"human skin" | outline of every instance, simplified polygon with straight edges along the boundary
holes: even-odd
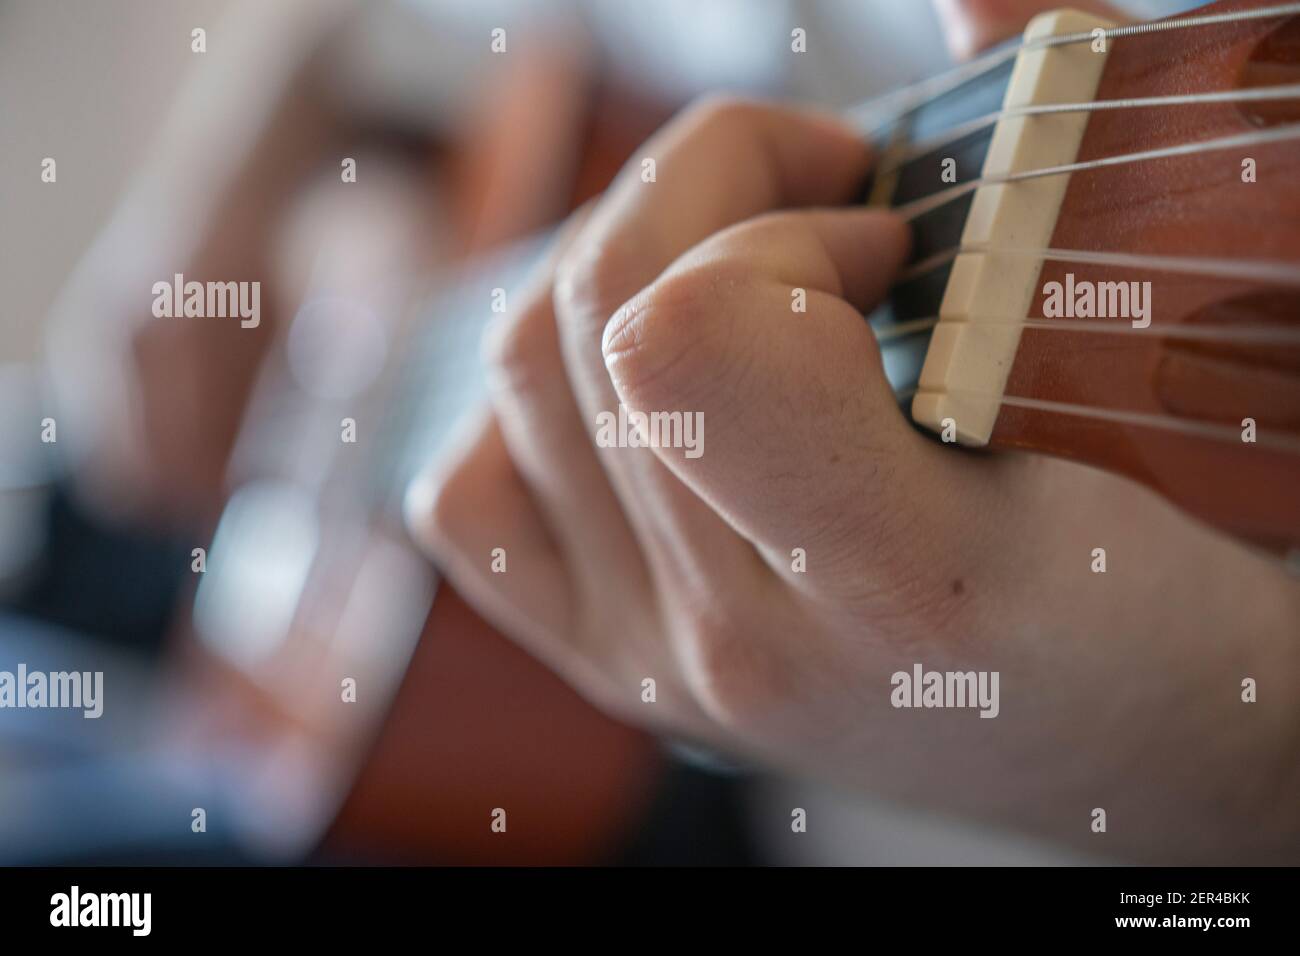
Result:
[[[870,164],[869,150],[835,119],[768,105],[711,99],[688,111],[642,148],[606,195],[561,239],[563,250],[489,339],[490,401],[408,494],[412,530],[479,611],[611,713],[639,724],[860,791],[1011,828],[1107,857],[1165,863],[1295,861],[1300,854],[1300,589],[1275,562],[1199,525],[1135,483],[1070,463],[1020,454],[978,455],[920,436],[899,413],[863,314],[883,296],[908,251],[908,228],[891,214],[847,207]],[[921,662],[927,670],[999,671],[1002,707],[994,720],[967,710],[898,710],[890,705],[891,675]],[[703,413],[705,454],[692,459],[676,448],[596,447],[596,422],[623,403],[633,410]],[[1258,680],[1259,702],[1242,702],[1241,680]],[[1090,569],[1095,547],[1107,549],[1107,574]],[[792,311],[792,289],[807,289],[807,312]],[[1092,832],[1094,808],[1107,811],[1107,833]],[[656,181],[641,180],[643,157],[657,160]],[[508,572],[491,571],[495,548],[507,552]],[[806,571],[793,570],[793,549],[805,549]],[[653,704],[642,699],[646,677],[657,685]]]

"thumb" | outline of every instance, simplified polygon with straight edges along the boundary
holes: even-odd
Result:
[[[1039,13],[1058,8],[1061,4],[1047,0],[933,0],[949,50],[956,59],[966,59],[986,48],[1020,34],[1029,20]],[[1126,19],[1120,10],[1102,0],[1072,0],[1069,7],[1117,21]]]
[[[605,361],[620,400],[631,409],[689,409],[705,427],[701,453],[693,458],[671,447],[654,449],[670,470],[764,555],[770,565],[799,587],[863,590],[863,559],[895,552],[889,539],[913,534],[918,522],[942,525],[965,485],[952,472],[970,462],[922,437],[908,424],[883,373],[879,349],[861,313],[884,295],[908,251],[907,227],[892,214],[858,209],[775,213],[734,227],[697,246],[611,319],[604,338]],[[819,563],[819,575],[799,574],[791,565],[795,547]],[[891,557],[882,573],[907,572]]]

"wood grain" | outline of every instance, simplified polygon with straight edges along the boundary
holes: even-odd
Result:
[[[1052,239],[1053,248],[1300,262],[1300,150],[1294,141],[1102,168],[1073,174]],[[1261,436],[1292,440],[1300,434],[1300,348],[1196,341],[1163,336],[1025,329],[1007,385],[1007,394],[1238,427],[1244,417],[1255,418]],[[1300,454],[1278,448],[1003,405],[990,445],[1043,451],[1091,463],[1141,480],[1198,517],[1270,549],[1285,551],[1300,543]],[[1173,31],[1114,40],[1097,99],[1161,96],[1284,82],[1300,70],[1300,16]],[[1072,272],[1078,281],[1152,281],[1153,329],[1187,326],[1300,326],[1300,288],[1048,261],[1040,272],[1039,288]],[[1080,151],[1080,161],[1240,133],[1272,123],[1294,121],[1295,102],[1279,107],[1212,104],[1092,113]],[[1242,182],[1242,160],[1248,156],[1257,162],[1257,183]],[[1234,0],[1207,9],[1230,10],[1263,5],[1255,0]],[[1030,317],[1042,318],[1041,294]]]

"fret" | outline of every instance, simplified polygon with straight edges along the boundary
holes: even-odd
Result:
[[[1014,64],[1011,59],[917,107],[889,128],[885,140],[879,143],[877,169],[864,192],[869,204],[894,208],[941,192],[944,188],[979,178],[995,128],[991,125],[931,153],[898,161],[894,159],[916,142],[929,139],[957,126],[972,122],[1001,109]],[[894,286],[889,299],[868,318],[880,339],[885,372],[900,402],[907,402],[915,392],[930,338],[928,328],[910,332],[917,319],[938,315],[952,264],[948,264]],[[913,245],[908,264],[915,264],[959,243],[974,196],[967,196],[917,218],[912,224]],[[950,181],[944,181],[944,160],[952,160]]]
[[[1300,473],[1300,368],[1295,347],[1300,262],[1296,258],[1297,84],[1292,84],[1300,5],[1249,6],[1244,2],[1226,11],[1129,28],[1110,28],[1083,14],[1050,14],[1032,23],[1020,48],[1004,107],[909,141],[892,127],[884,161],[891,206],[906,205],[917,236],[911,264],[893,291],[889,315],[873,317],[891,384],[905,397],[921,339],[924,364],[911,408],[915,422],[937,433],[949,422],[959,443],[1034,451],[1072,458],[1140,480],[1197,517],[1281,555],[1300,541],[1300,500],[1287,493]],[[938,159],[975,144],[986,153],[978,176],[964,170],[937,187]],[[1081,318],[1050,306],[1050,289],[1092,292]],[[1086,42],[1098,27],[1117,49]],[[921,188],[905,190],[918,163],[923,173]],[[1117,317],[1102,292],[1123,303]]]
[[[953,262],[912,407],[913,419],[938,433],[951,423],[960,442],[984,446],[992,433],[1001,406],[995,399],[1002,394],[1020,339],[1020,330],[1013,322],[983,323],[991,317],[1025,319],[1033,305],[1041,263],[1037,259],[998,257],[996,247],[1012,243],[1033,248],[1048,248],[1070,177],[1050,176],[1009,185],[983,186],[971,193],[974,197],[961,234],[949,247],[980,243],[990,248],[988,254],[960,254]],[[1004,102],[1006,107],[1093,100],[1107,56],[1084,45],[1031,48],[1035,41],[1113,25],[1071,10],[1036,16],[1025,32],[1025,45],[1031,47],[1017,58]],[[1057,166],[1075,161],[1088,122],[1088,113],[1064,113],[1041,117],[1021,117],[999,120],[979,179]]]

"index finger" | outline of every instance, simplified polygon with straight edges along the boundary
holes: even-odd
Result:
[[[685,113],[635,155],[598,207],[558,272],[554,302],[566,367],[584,420],[589,424],[617,411],[619,400],[607,371],[601,345],[606,323],[617,310],[692,246],[722,229],[760,213],[789,206],[823,205],[850,200],[867,171],[871,151],[853,130],[836,119],[815,112],[731,100],[709,100]],[[598,448],[599,458],[642,546],[660,574],[700,580],[689,572],[697,559],[740,575],[758,573],[752,549],[707,505],[672,476],[650,448]]]
[[[850,202],[870,167],[871,149],[856,131],[834,116],[810,110],[732,99],[710,98],[690,109],[647,143],[630,161],[599,205],[566,269],[561,270],[562,293],[583,315],[571,317],[598,327],[625,301],[656,278],[677,256],[717,231],[758,214],[782,208]],[[600,335],[594,336],[594,357],[598,359]]]

